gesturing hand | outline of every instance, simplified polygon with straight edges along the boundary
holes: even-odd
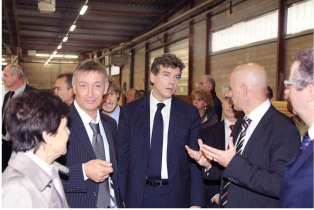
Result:
[[[206,168],[212,167],[211,166],[211,161],[206,158],[201,151],[202,150],[197,151],[193,150],[190,148],[188,147],[190,146],[185,145],[185,147],[190,157],[194,159],[198,164]],[[203,143],[201,139],[200,139],[199,138],[198,143],[200,147],[201,149],[203,145]]]
[[[98,159],[94,159],[96,160],[91,160],[85,163],[84,162],[84,167],[85,173],[87,177],[95,182],[102,182],[109,177],[110,173],[114,172],[113,171],[112,164],[106,161]]]
[[[224,167],[228,167],[227,166],[236,153],[236,150],[233,144],[233,140],[231,136],[228,143],[229,147],[228,150],[224,151],[225,150],[219,150],[204,144],[201,148],[201,152],[202,151],[204,156],[209,159],[217,162]]]

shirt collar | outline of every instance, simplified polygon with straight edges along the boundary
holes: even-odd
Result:
[[[231,122],[226,118],[225,117],[224,122],[225,127],[231,127],[229,126],[235,124]]]
[[[24,92],[26,85],[25,83],[24,85],[19,88],[15,90],[11,90],[15,92],[14,93],[13,98],[18,96],[20,94]]]
[[[309,136],[312,141],[314,138],[314,122],[310,127],[308,131]]]
[[[252,121],[258,123],[267,111],[271,105],[270,101],[267,98],[266,101],[261,104],[251,112],[248,116]]]
[[[41,159],[31,151],[27,151],[26,153],[25,151],[25,155],[29,157],[32,160],[41,168],[50,176],[53,177],[52,171],[53,169],[53,165],[51,164],[46,163],[46,162]]]
[[[156,104],[157,105],[159,103],[163,103],[165,104],[165,108],[170,106],[171,105],[172,97],[171,97],[165,101],[161,102],[156,99],[153,95],[153,93],[152,95],[153,91],[152,89],[150,96],[150,101],[151,107],[156,107],[157,110]]]
[[[97,123],[95,124],[99,123],[100,119],[100,116],[98,108],[97,110],[96,121],[95,121],[82,109],[81,108],[77,103],[75,99],[74,104],[74,105],[78,112],[82,120],[85,127],[90,125],[89,124],[90,122]]]

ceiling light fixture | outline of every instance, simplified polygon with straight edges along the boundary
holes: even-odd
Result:
[[[72,25],[70,28],[70,30],[71,32],[75,30],[76,26],[77,25]]]
[[[5,61],[4,57],[3,59],[2,57],[2,61]]]
[[[82,15],[84,15],[88,7],[89,6],[85,4],[82,8],[79,14]]]
[[[47,65],[54,56],[57,57],[74,58],[78,58],[78,56],[76,55],[59,55],[55,55],[57,54],[57,50],[62,48],[62,42],[67,42],[69,34],[69,33],[74,31],[76,27],[76,23],[80,15],[84,15],[88,7],[88,5],[87,5],[89,0],[86,0],[83,6],[78,15],[71,26],[69,30],[64,37],[61,42],[57,47],[57,49],[52,53],[54,54],[49,56],[51,57],[46,61]]]
[[[9,63],[3,62],[2,65],[3,66],[8,64]]]
[[[36,53],[35,56],[38,57],[49,57],[49,54],[42,54]]]

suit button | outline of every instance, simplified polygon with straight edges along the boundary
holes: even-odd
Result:
[[[93,191],[93,196],[97,196],[95,191],[94,193]]]

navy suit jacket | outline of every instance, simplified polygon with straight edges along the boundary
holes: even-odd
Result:
[[[201,170],[198,166],[196,162],[189,158],[184,145],[188,145],[195,150],[199,150],[198,144],[199,130],[199,114],[196,108],[189,104],[173,96],[171,106],[169,127],[168,134],[167,157],[168,177],[169,187],[173,202],[170,207],[189,207],[194,205],[199,206],[203,206],[203,182]],[[124,199],[126,207],[140,207],[142,206],[150,148],[150,93],[148,95],[124,106],[120,114],[118,148],[119,176],[119,183],[122,196]]]
[[[203,143],[210,146],[221,150],[225,150],[225,136],[224,121],[219,122],[213,126],[205,129],[201,131],[200,136],[200,137],[203,141]],[[205,208],[206,207],[219,207],[215,204],[211,203],[211,198],[219,192],[221,182],[220,181],[222,172],[224,168],[217,163],[216,162],[212,162],[212,167],[210,171],[210,173],[214,173],[216,171],[217,175],[214,177],[217,177],[210,180],[206,178],[208,177],[207,176],[211,177],[205,173],[204,169],[203,168],[203,172],[205,187],[205,192],[204,197],[206,204]]]
[[[231,181],[228,190],[227,198],[228,202],[226,207],[233,208],[274,208],[279,207],[280,188],[283,175],[284,167],[299,150],[300,140],[299,132],[291,120],[286,116],[278,111],[271,105],[253,132],[243,151],[242,155],[236,154],[225,169],[223,173],[223,177]],[[235,144],[241,130],[242,119],[236,122],[234,130],[233,139]]]
[[[312,140],[311,142],[304,152],[300,155],[296,155],[286,166],[281,188],[280,207],[287,208],[313,208],[313,147],[314,145]]]
[[[70,170],[67,176],[63,175],[61,176],[68,203],[70,207],[81,208],[96,208],[97,199],[99,184],[89,179],[84,180],[82,168],[82,163],[85,163],[96,158],[95,154],[82,120],[73,103],[70,108],[71,110],[68,120],[69,120],[68,125],[71,132],[69,138],[67,148],[67,154],[61,157],[58,162],[62,163],[67,166]],[[109,145],[110,155],[110,160],[113,166],[114,171],[111,175],[114,187],[116,201],[118,208],[122,206],[121,202],[122,202],[118,187],[118,180],[116,151],[117,137],[117,125],[114,119],[100,112],[100,118],[106,134]]]

